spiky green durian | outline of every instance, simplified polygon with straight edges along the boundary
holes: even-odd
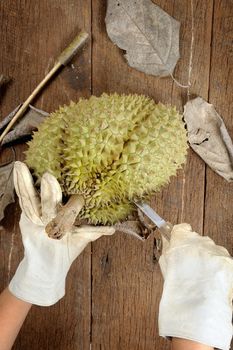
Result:
[[[175,175],[177,170],[184,163],[187,150],[187,138],[182,118],[175,108],[156,103],[151,99],[141,95],[110,95],[104,94],[100,97],[92,97],[88,99],[82,99],[77,103],[72,102],[69,106],[65,106],[50,115],[34,134],[26,155],[26,163],[33,169],[36,176],[40,178],[45,171],[52,173],[59,181],[65,194],[83,194],[86,204],[79,215],[94,224],[112,224],[127,217],[133,209],[132,200],[152,193],[158,190],[169,181],[170,176]]]

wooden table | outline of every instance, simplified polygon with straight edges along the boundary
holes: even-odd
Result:
[[[81,97],[88,97],[92,94],[99,95],[103,92],[136,93],[148,95],[161,102],[174,105],[181,111],[183,105],[187,100],[187,91],[176,86],[170,78],[159,79],[129,68],[121,52],[107,37],[105,27],[106,2],[99,0],[32,0],[5,0],[0,3],[0,72],[12,77],[13,81],[1,98],[1,116],[5,115],[23,101],[53,65],[53,60],[81,28],[92,34],[92,40],[81,55],[73,60],[47,87],[33,105],[50,112],[72,100],[76,101]],[[72,267],[67,280],[66,298],[51,308],[33,307],[14,346],[14,350],[60,350],[140,350],[169,349],[169,342],[159,338],[157,326],[158,307],[162,289],[162,279],[155,255],[155,238],[151,237],[144,243],[118,232],[114,237],[101,239],[88,247]],[[175,77],[184,84],[191,82],[190,95],[199,95],[213,104],[224,119],[229,132],[233,138],[233,101],[232,97],[233,61],[233,2],[229,0],[158,0],[154,2],[181,22],[180,45],[181,57],[175,70]],[[233,186],[211,171],[195,153],[190,149],[186,165],[163,191],[154,197],[153,204],[159,213],[172,223],[188,222],[200,233],[211,236],[217,243],[225,246],[233,255],[232,212]],[[9,283],[23,254],[23,250],[18,225],[20,210],[18,205],[9,205],[0,232],[0,276],[1,290]],[[17,159],[23,160],[26,145],[17,146]]]

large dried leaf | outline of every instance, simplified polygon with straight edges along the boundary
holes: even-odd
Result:
[[[117,46],[126,51],[126,58],[130,66],[139,70],[147,74],[151,74],[157,76],[167,76],[172,74],[175,66],[179,57],[179,33],[180,23],[170,16],[150,0],[108,0],[106,23],[107,32],[110,38]]]
[[[4,217],[4,211],[7,206],[11,203],[14,202],[14,191],[13,176],[13,172],[14,162],[11,162],[7,164],[0,167],[0,222]]]
[[[191,146],[196,153],[217,173],[223,177],[228,181],[233,181],[233,146],[232,141],[228,133],[225,125],[222,119],[216,111],[213,105],[208,103],[200,97],[192,100],[187,103],[184,108],[184,118],[187,124],[188,134],[188,138]]]
[[[2,145],[18,140],[29,135],[31,135],[32,131],[36,130],[37,129],[39,124],[44,121],[45,117],[49,114],[45,112],[30,105],[25,115],[21,118],[20,119],[14,127],[13,130],[9,131],[2,141]],[[11,112],[0,124],[0,130],[5,128],[6,126],[11,120],[17,112],[21,106],[20,104],[16,109]]]

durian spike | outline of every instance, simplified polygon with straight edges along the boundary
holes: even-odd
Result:
[[[15,123],[23,114],[26,110],[31,102],[35,97],[38,93],[51,78],[60,67],[67,64],[77,52],[77,51],[83,47],[86,42],[88,38],[88,34],[85,32],[81,32],[80,34],[75,37],[75,38],[67,48],[61,53],[56,62],[54,66],[50,71],[39,84],[31,94],[22,105],[18,111],[12,119],[6,128],[3,132],[0,137],[0,143],[1,145],[3,139]]]
[[[84,205],[84,198],[80,195],[73,194],[70,198],[66,205],[61,208],[58,212],[57,216],[51,221],[48,223],[45,229],[46,232],[50,238],[59,239],[60,239],[67,233],[71,231],[74,224],[76,218],[79,213]]]

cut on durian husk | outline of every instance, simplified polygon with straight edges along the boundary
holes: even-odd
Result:
[[[187,137],[181,115],[173,107],[157,104],[150,98],[140,95],[132,95],[104,94],[100,97],[93,96],[89,99],[81,99],[76,103],[72,102],[69,106],[61,107],[47,118],[39,127],[38,131],[34,133],[33,140],[29,142],[29,148],[26,152],[26,163],[33,171],[35,176],[40,179],[44,172],[48,171],[57,178],[65,195],[80,194],[85,198],[85,205],[79,214],[81,219],[87,219],[90,224],[113,224],[121,220],[125,220],[134,209],[133,200],[142,199],[161,189],[184,163],[187,151]]]

